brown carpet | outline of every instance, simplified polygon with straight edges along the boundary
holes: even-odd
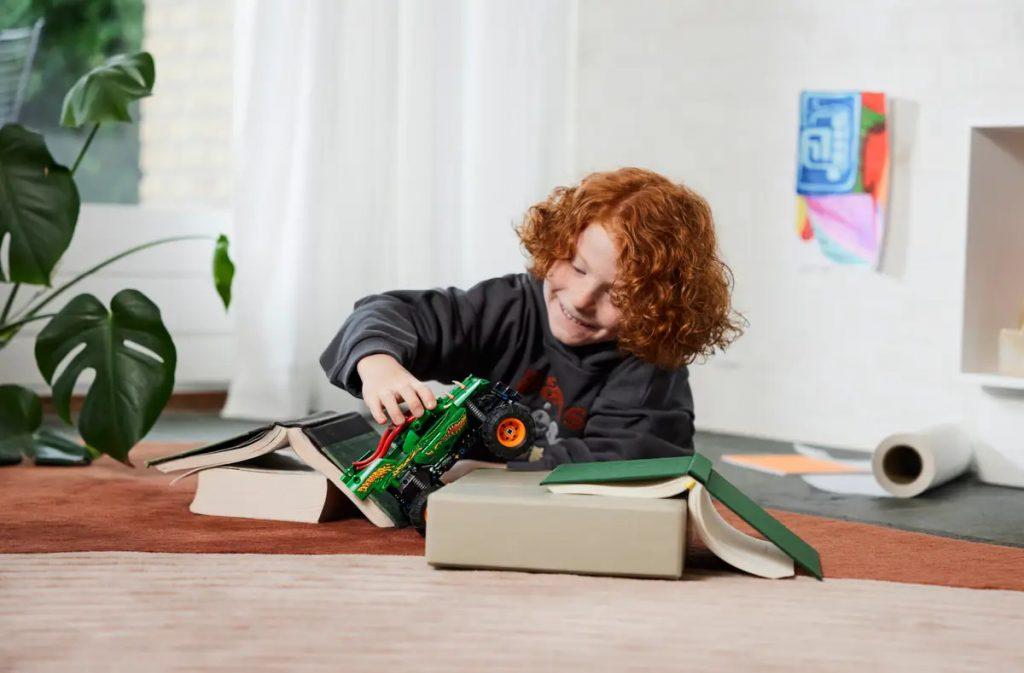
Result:
[[[25,465],[0,469],[0,553],[110,551],[259,553],[284,554],[367,554],[422,555],[424,541],[412,530],[379,529],[357,516],[321,525],[297,524],[196,516],[187,511],[196,481],[192,477],[169,488],[170,476],[141,468],[131,469],[104,458],[87,468],[36,467]],[[826,577],[884,580],[958,587],[1024,590],[1024,549],[966,541],[787,512],[771,512],[820,551]],[[689,568],[720,569],[726,567],[693,538],[687,564]],[[133,451],[133,460],[140,465],[149,458],[184,449],[182,444],[147,444]],[[723,512],[732,523],[744,526],[729,512]]]

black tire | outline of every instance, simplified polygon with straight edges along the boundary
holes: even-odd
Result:
[[[513,403],[494,409],[488,416],[481,429],[482,442],[487,450],[493,455],[504,460],[511,460],[521,455],[533,444],[535,433],[534,421],[528,408],[521,404]]]
[[[425,536],[427,521],[427,510],[428,498],[432,490],[428,490],[424,489],[415,496],[410,504],[407,512],[410,522],[419,534]]]

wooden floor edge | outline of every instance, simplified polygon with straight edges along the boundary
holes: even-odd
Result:
[[[164,409],[166,411],[215,412],[219,412],[224,406],[227,394],[226,390],[215,390],[211,391],[190,391],[173,393]],[[43,412],[49,414],[56,413],[51,396],[42,396]],[[85,397],[84,395],[73,395],[71,402],[71,409],[76,412],[80,410]]]

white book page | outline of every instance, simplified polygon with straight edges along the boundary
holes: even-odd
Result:
[[[619,482],[605,484],[599,483],[555,484],[546,486],[550,492],[559,494],[592,495],[634,498],[665,498],[677,496],[685,492],[696,483],[691,477],[685,475],[668,479],[641,481]]]
[[[750,574],[772,579],[790,577],[795,574],[794,560],[771,542],[750,536],[735,528],[725,520],[713,505],[710,495],[702,485],[696,484],[690,491],[688,498],[688,507],[691,521],[701,539],[712,552],[731,565]]]

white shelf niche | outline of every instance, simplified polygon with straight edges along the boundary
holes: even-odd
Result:
[[[968,185],[968,212],[962,320],[961,369],[966,378],[985,387],[1024,391],[1024,378],[1000,375],[997,366],[999,329],[1016,327],[1024,298],[1024,122],[1016,125],[977,125],[970,128],[970,163]]]
[[[969,382],[988,388],[1010,390],[1019,390],[1024,391],[1024,378],[1007,376],[996,374],[965,373],[962,377]]]
[[[1024,378],[1001,375],[998,371],[998,336],[1001,329],[1016,326],[1024,296],[1024,125],[1020,124],[976,124],[970,128],[970,157],[961,344],[961,371],[964,378],[980,387],[969,398],[969,421],[974,437],[974,468],[979,479],[987,483],[1024,488],[1024,437],[1020,434],[1024,423]]]

